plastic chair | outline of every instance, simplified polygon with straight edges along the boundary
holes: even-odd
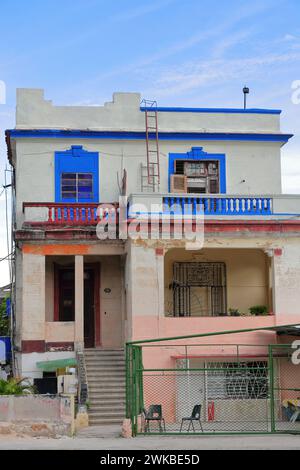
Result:
[[[145,426],[144,428],[145,432],[150,432],[150,423],[151,421],[158,422],[159,424],[159,428],[160,432],[166,431],[165,422],[165,420],[162,415],[162,406],[160,405],[150,405],[148,411],[144,410],[143,410],[145,422]]]
[[[194,421],[195,421],[199,422],[200,428],[203,433],[203,429],[201,421],[201,410],[202,406],[200,405],[195,405],[193,409],[192,413],[190,417],[186,417],[182,418],[180,430],[180,432],[182,432],[182,428],[185,421],[189,421],[188,432],[190,431],[190,427],[192,426],[194,432],[195,432]]]

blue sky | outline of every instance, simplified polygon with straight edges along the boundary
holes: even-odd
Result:
[[[140,91],[145,98],[156,99],[161,106],[242,107],[242,88],[246,83],[250,88],[249,107],[279,108],[283,110],[282,130],[296,134],[294,139],[284,148],[282,162],[284,192],[300,192],[300,106],[292,103],[292,82],[300,79],[300,0],[264,0],[256,1],[226,0],[214,2],[210,0],[59,0],[27,0],[15,0],[10,2],[1,2],[0,31],[0,79],[7,84],[7,102],[0,105],[0,183],[2,184],[6,157],[3,130],[14,126],[15,88],[20,87],[44,87],[46,98],[57,104],[101,104],[110,100],[113,91]],[[0,198],[0,211],[2,218],[0,229],[0,258],[7,253],[3,237],[5,231],[3,194]],[[7,278],[5,263],[0,263],[0,286]]]

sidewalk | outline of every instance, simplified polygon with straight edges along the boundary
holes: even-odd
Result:
[[[300,450],[300,436],[294,435],[259,435],[255,436],[251,435],[235,436],[166,436],[150,436],[148,437],[140,436],[133,439],[125,439],[120,436],[120,427],[111,427],[94,427],[88,428],[80,432],[79,435],[73,438],[64,437],[56,439],[36,438],[18,438],[11,436],[0,436],[0,450],[14,450],[18,449],[35,450],[134,450],[179,450],[254,450],[258,449],[263,450]]]

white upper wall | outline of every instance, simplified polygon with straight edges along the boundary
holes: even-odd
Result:
[[[78,129],[82,130],[145,131],[145,121],[144,114],[140,109],[141,97],[140,93],[114,93],[112,102],[106,103],[102,106],[54,106],[52,102],[44,99],[44,91],[40,89],[17,89],[17,98],[16,129]],[[159,112],[159,132],[225,132],[274,133],[280,132],[280,119],[279,114],[244,113],[242,109],[240,113],[234,112]]]
[[[204,152],[225,155],[226,175],[226,194],[263,195],[281,193],[281,171],[280,154],[284,140],[278,141],[266,138],[263,142],[255,138],[251,139],[251,133],[280,134],[280,123],[279,114],[232,112],[158,112],[159,132],[199,132],[197,139],[176,140],[171,136],[160,140],[160,163],[161,175],[160,192],[167,193],[169,184],[169,153],[188,153],[192,147],[202,147]],[[79,132],[73,136],[61,135],[57,138],[18,135],[14,137],[12,132],[11,142],[12,158],[16,171],[17,219],[22,220],[22,202],[55,202],[55,152],[68,150],[73,145],[81,145],[84,150],[99,153],[99,193],[101,202],[112,202],[118,200],[119,193],[118,178],[120,182],[123,169],[127,169],[128,179],[127,194],[141,192],[141,164],[146,164],[146,143],[144,139],[96,137],[82,138]],[[136,131],[145,132],[145,115],[140,109],[141,96],[137,93],[114,93],[113,102],[98,107],[88,106],[53,106],[51,102],[44,99],[43,90],[29,89],[19,89],[17,93],[17,117],[16,127],[18,131],[33,129],[64,129],[122,131]],[[222,140],[206,138],[205,132],[241,133],[249,135],[243,139],[228,139]]]

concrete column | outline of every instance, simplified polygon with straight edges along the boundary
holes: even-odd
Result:
[[[276,314],[278,320],[285,320],[286,322],[297,323],[299,320],[300,312],[299,308],[300,302],[300,292],[299,288],[300,282],[300,252],[297,239],[288,241],[281,249],[274,249],[273,267],[274,277],[274,311]]]
[[[126,265],[127,263],[126,276],[127,307],[131,312],[127,310],[128,316],[137,317],[159,317],[164,315],[164,256],[163,252],[152,247],[139,246],[131,243],[130,249],[127,256]]]
[[[22,262],[23,271],[22,274],[23,285],[22,292],[22,332],[21,339],[24,341],[45,341],[45,256],[41,255],[29,254],[23,253]]]
[[[275,283],[274,276],[274,250],[271,249],[267,249],[263,251],[266,255],[267,277],[266,276],[267,286],[267,295],[269,308],[274,314],[275,312],[274,291],[274,281]]]
[[[84,346],[84,257],[78,254],[75,258],[75,342],[79,346]]]

